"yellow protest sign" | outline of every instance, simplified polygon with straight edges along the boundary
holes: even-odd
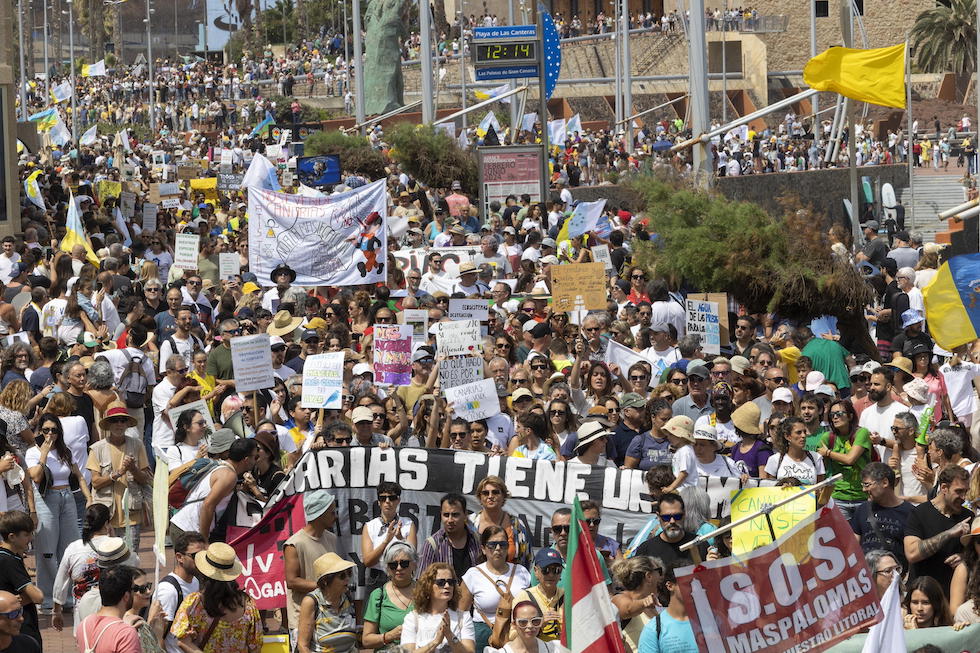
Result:
[[[807,488],[803,487],[752,487],[732,492],[731,505],[731,521],[735,522],[756,513],[766,505],[771,505]],[[768,545],[774,541],[764,514],[733,529],[732,553],[736,555],[746,554],[761,546]],[[816,510],[816,498],[813,492],[775,509],[769,515],[775,537],[779,537]]]
[[[551,266],[553,301],[554,312],[562,312],[576,310],[604,310],[607,305],[606,275],[604,263],[558,264]]]
[[[106,202],[104,201],[110,198],[118,198],[122,191],[122,183],[118,181],[105,180],[101,180],[96,183],[96,191],[101,202]]]
[[[289,646],[288,635],[267,635],[263,635],[263,641],[260,653],[289,653]]]
[[[213,201],[217,201],[218,197],[217,186],[217,177],[211,177],[209,178],[199,178],[190,180],[190,186],[192,191],[199,191],[203,193],[206,200]]]

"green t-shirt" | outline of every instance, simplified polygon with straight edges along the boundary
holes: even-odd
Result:
[[[826,427],[821,426],[822,428],[815,433],[806,437],[804,448],[806,451],[815,452],[823,442],[828,431]]]
[[[378,633],[382,634],[390,631],[403,624],[407,614],[414,609],[414,604],[409,604],[408,609],[402,610],[391,601],[383,585],[372,592],[365,607],[364,620],[378,624]]]
[[[861,473],[863,469],[871,460],[872,445],[869,430],[859,427],[855,433],[853,444],[844,437],[836,437],[832,451],[839,453],[848,454],[853,446],[860,446],[864,448],[864,452],[853,465],[844,465],[838,462],[827,459],[826,463],[829,468],[829,475],[842,474],[842,479],[837,481],[832,497],[844,501],[863,501],[868,498],[861,487]],[[830,431],[827,431],[819,444],[829,446]]]
[[[849,372],[845,360],[849,353],[845,348],[836,341],[823,338],[813,338],[804,347],[801,353],[811,359],[813,364],[813,369],[822,372],[828,382],[832,383],[839,389],[850,387]]]

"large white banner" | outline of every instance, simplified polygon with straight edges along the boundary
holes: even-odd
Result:
[[[256,274],[261,285],[271,287],[270,273],[280,264],[287,264],[298,275],[293,285],[302,286],[334,285],[341,286],[383,282],[386,278],[387,251],[386,242],[387,197],[384,179],[340,195],[319,198],[285,194],[252,187],[248,190],[250,270]]]

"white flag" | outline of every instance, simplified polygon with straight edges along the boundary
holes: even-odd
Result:
[[[95,143],[97,139],[97,124],[93,124],[93,126],[86,131],[82,136],[80,140],[80,145],[84,145],[86,146],[91,145]]]
[[[521,123],[521,130],[531,132],[534,130],[534,126],[537,121],[537,113],[529,113],[523,115]]]
[[[566,128],[566,134],[574,135],[577,131],[580,135],[583,132],[580,116],[577,112],[568,122]]]
[[[51,92],[55,103],[59,103],[67,100],[71,98],[73,93],[71,82],[66,80],[52,88]]]
[[[261,154],[256,153],[253,157],[251,162],[241,182],[241,188],[257,187],[263,189],[277,191],[281,189],[276,173],[276,169],[270,161],[266,157]]]
[[[900,575],[894,571],[892,582],[882,598],[881,604],[884,615],[882,621],[871,627],[862,649],[862,653],[896,653],[906,651],[903,618],[901,603],[901,586]]]
[[[566,123],[564,119],[553,120],[548,122],[549,140],[551,145],[564,145],[565,141],[566,133],[565,127]]]
[[[81,75],[83,77],[106,76],[105,62],[104,59],[90,65],[83,65]]]

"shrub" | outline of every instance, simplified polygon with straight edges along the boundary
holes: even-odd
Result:
[[[408,123],[400,123],[389,129],[385,134],[386,139],[392,146],[390,154],[394,160],[398,162],[406,173],[425,184],[436,188],[448,188],[455,179],[460,181],[464,191],[472,196],[478,195],[478,178],[475,155],[460,149],[454,139],[430,125],[415,125]]]

